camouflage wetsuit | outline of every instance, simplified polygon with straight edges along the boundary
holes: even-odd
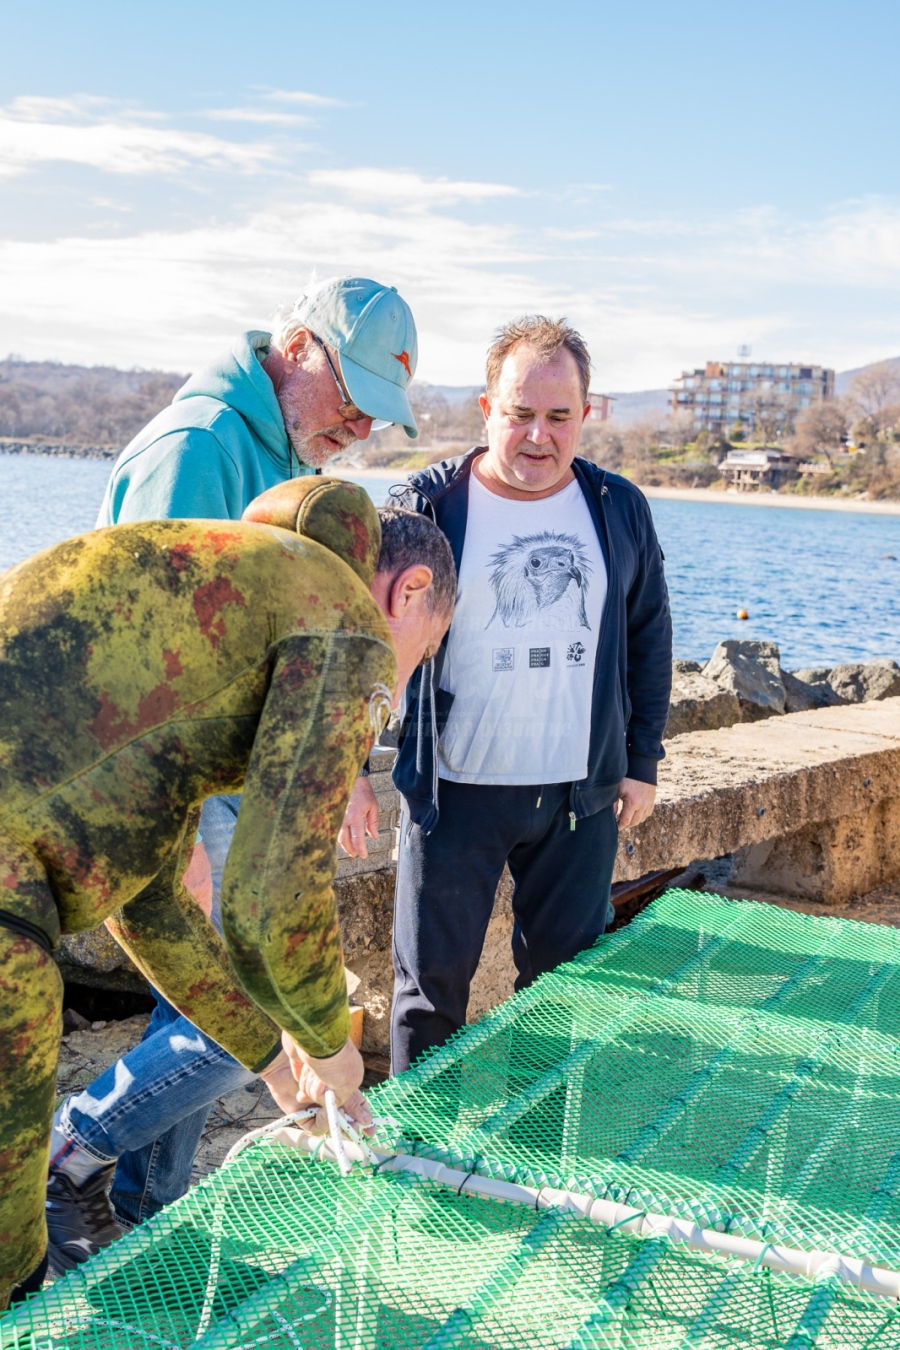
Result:
[[[10,1288],[34,1268],[45,1250],[43,1203],[61,1016],[62,985],[51,954],[62,933],[82,932],[103,920],[166,997],[249,1068],[261,1069],[277,1054],[281,1027],[314,1056],[331,1056],[345,1043],[349,1019],[333,890],[335,840],[356,772],[386,719],[396,666],[386,622],[369,592],[381,535],[376,514],[362,491],[345,484],[323,536],[347,561],[322,544],[268,524],[168,521],[111,527],[55,546],[0,576],[0,1309]],[[227,949],[181,884],[204,796],[241,790],[245,794],[223,881],[222,900]],[[326,483],[308,479],[283,486],[314,504]]]

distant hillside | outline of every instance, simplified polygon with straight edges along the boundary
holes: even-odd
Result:
[[[425,388],[435,394],[441,395],[453,408],[480,396],[483,391],[484,385],[464,386],[451,386],[428,384],[424,384]],[[425,382],[419,382],[421,386]]]
[[[837,373],[835,377],[835,391],[838,396],[843,395],[847,390],[851,381],[865,370],[871,369],[871,365],[883,363],[879,362]],[[887,358],[887,363],[900,370],[900,356],[893,358]]]
[[[107,451],[123,447],[159,410],[168,404],[187,376],[160,371],[122,370],[107,366],[88,367],[50,362],[30,362],[10,358],[0,361],[0,440],[50,442],[78,453],[91,446]],[[412,386],[411,401],[425,433],[436,441],[457,440],[469,444],[481,434],[482,421],[476,400],[482,385],[450,386],[418,382]],[[668,391],[662,389],[613,393],[612,423],[626,426],[647,416],[665,414],[669,405]],[[836,378],[836,393],[844,393],[853,378],[868,366],[839,373]],[[381,445],[390,444],[383,438],[394,433],[382,433]],[[900,356],[891,361],[900,368]]]
[[[645,391],[612,393],[610,396],[615,400],[611,415],[619,422],[630,422],[651,413],[664,413],[668,410],[669,402],[668,390],[663,389]],[[427,389],[432,393],[441,395],[452,408],[460,407],[479,395],[483,389],[482,385],[465,386],[427,385]]]
[[[664,414],[669,410],[670,396],[667,388],[639,391],[611,392],[610,397],[614,399],[610,416],[617,424],[629,424],[653,414]],[[428,387],[444,397],[451,406],[457,406],[481,392],[480,386],[434,386]],[[836,373],[835,382],[835,392],[839,396],[845,393],[854,377],[872,367],[864,366]],[[891,364],[900,368],[900,356],[889,359]]]
[[[655,389],[646,391],[613,393],[611,396],[615,401],[612,405],[610,416],[617,423],[629,423],[651,414],[664,414],[669,410],[670,396],[666,389]]]
[[[41,439],[80,446],[123,447],[155,413],[168,404],[187,376],[166,372],[133,370],[125,371],[110,367],[87,367],[49,362],[28,362],[11,359],[0,361],[0,436],[22,440]]]

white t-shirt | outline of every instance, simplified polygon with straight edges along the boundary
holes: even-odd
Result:
[[[606,568],[594,524],[577,480],[555,495],[532,502],[502,498],[469,475],[468,515],[457,599],[440,686],[456,696],[439,743],[439,776],[456,782],[514,785],[578,781],[587,773],[594,662],[607,584]]]

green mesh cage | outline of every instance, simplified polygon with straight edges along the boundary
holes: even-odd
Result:
[[[900,1347],[900,1317],[894,1302],[856,1294],[838,1285],[810,1283],[699,1255],[664,1240],[631,1238],[552,1209],[543,1213],[445,1190],[408,1175],[338,1175],[332,1164],[314,1161],[277,1145],[263,1143],[147,1225],[60,1282],[0,1325],[2,1350],[105,1350],[117,1347],[219,1350],[269,1346],[345,1350],[506,1350],[554,1347],[683,1348],[730,1349]]]
[[[654,1212],[689,1215],[709,1227],[900,1267],[900,1092],[900,933],[868,925],[796,915],[767,906],[672,891],[632,924],[514,998],[372,1095],[375,1112],[390,1117],[398,1148],[484,1175],[615,1198]],[[900,1350],[900,1315],[896,1301],[854,1291],[833,1278],[776,1275],[757,1264],[699,1253],[667,1238],[630,1236],[563,1211],[484,1199],[407,1174],[358,1169],[342,1178],[332,1164],[270,1141],[250,1149],[141,1228],[0,1320],[0,1350],[168,1350],[332,1347],[336,1350],[543,1349],[696,1350]]]
[[[666,894],[630,925],[494,1010],[456,1039],[374,1093],[373,1108],[398,1122],[397,1150],[436,1158],[450,1165],[527,1184],[562,1187],[696,1220],[704,1226],[794,1246],[830,1249],[896,1268],[900,1262],[900,931],[844,920],[805,916],[766,905],[674,891]]]

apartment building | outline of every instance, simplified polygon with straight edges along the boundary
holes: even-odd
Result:
[[[704,367],[685,372],[674,382],[671,391],[671,411],[692,414],[695,433],[704,430],[723,436],[738,424],[748,435],[758,432],[767,440],[790,431],[800,411],[813,403],[834,397],[834,371],[820,366],[793,364],[767,364],[745,361],[727,363],[710,361]]]

